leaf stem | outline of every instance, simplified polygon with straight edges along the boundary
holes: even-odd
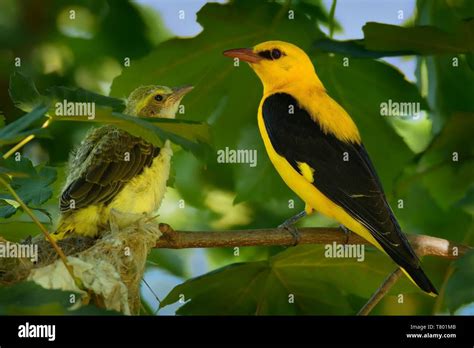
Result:
[[[337,0],[333,0],[330,10],[329,17],[329,34],[330,38],[333,38],[334,28],[334,21],[335,11],[337,3]]]

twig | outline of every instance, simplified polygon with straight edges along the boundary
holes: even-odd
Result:
[[[18,195],[14,189],[0,176],[0,184],[3,185],[20,205],[24,211],[28,214],[33,221],[39,228],[51,244],[56,252],[59,256],[64,264],[67,270],[73,279],[77,286],[81,289],[83,288],[80,282],[74,275],[72,268],[69,264],[65,255],[61,249],[57,244],[52,238],[47,230],[30,209],[23,201]]]
[[[31,134],[31,135],[26,136],[23,140],[16,144],[16,145],[3,155],[3,159],[7,159],[8,158],[17,151],[29,142],[35,138],[35,135]],[[43,124],[41,127],[42,128],[47,128],[49,125],[51,121],[51,119],[47,119]]]
[[[450,241],[438,238],[422,235],[418,235],[415,242],[411,242],[412,245],[417,255],[422,256],[428,255],[449,258],[456,258],[456,255],[461,255],[468,251],[470,248],[463,245],[453,245]],[[358,315],[368,315],[371,311],[381,300],[386,294],[395,284],[402,275],[403,273],[399,267],[385,280],[359,312]],[[459,253],[459,248],[462,248],[461,253]]]
[[[403,274],[402,269],[398,268],[388,276],[377,290],[368,301],[362,308],[357,315],[364,316],[368,315],[371,311],[379,302],[386,294],[390,289],[398,280]]]

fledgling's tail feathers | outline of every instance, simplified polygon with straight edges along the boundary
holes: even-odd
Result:
[[[57,225],[57,226],[56,230],[51,233],[51,237],[56,241],[61,240],[65,238],[74,232],[74,228],[68,220],[67,218],[65,219],[61,217]]]

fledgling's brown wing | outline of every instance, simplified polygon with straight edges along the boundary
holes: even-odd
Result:
[[[69,165],[70,171],[67,182],[60,199],[60,211],[64,213],[100,203],[108,204],[122,189],[126,183],[136,176],[141,174],[144,169],[152,164],[153,160],[159,153],[160,149],[145,141],[113,126],[104,126],[93,130],[88,134],[77,150],[72,154]]]

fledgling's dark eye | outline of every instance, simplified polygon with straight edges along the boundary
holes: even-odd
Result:
[[[155,95],[154,99],[159,102],[163,100],[163,96],[159,94],[157,95]]]
[[[280,58],[282,54],[280,50],[278,49],[273,49],[271,52],[271,57],[274,59],[278,59]]]

